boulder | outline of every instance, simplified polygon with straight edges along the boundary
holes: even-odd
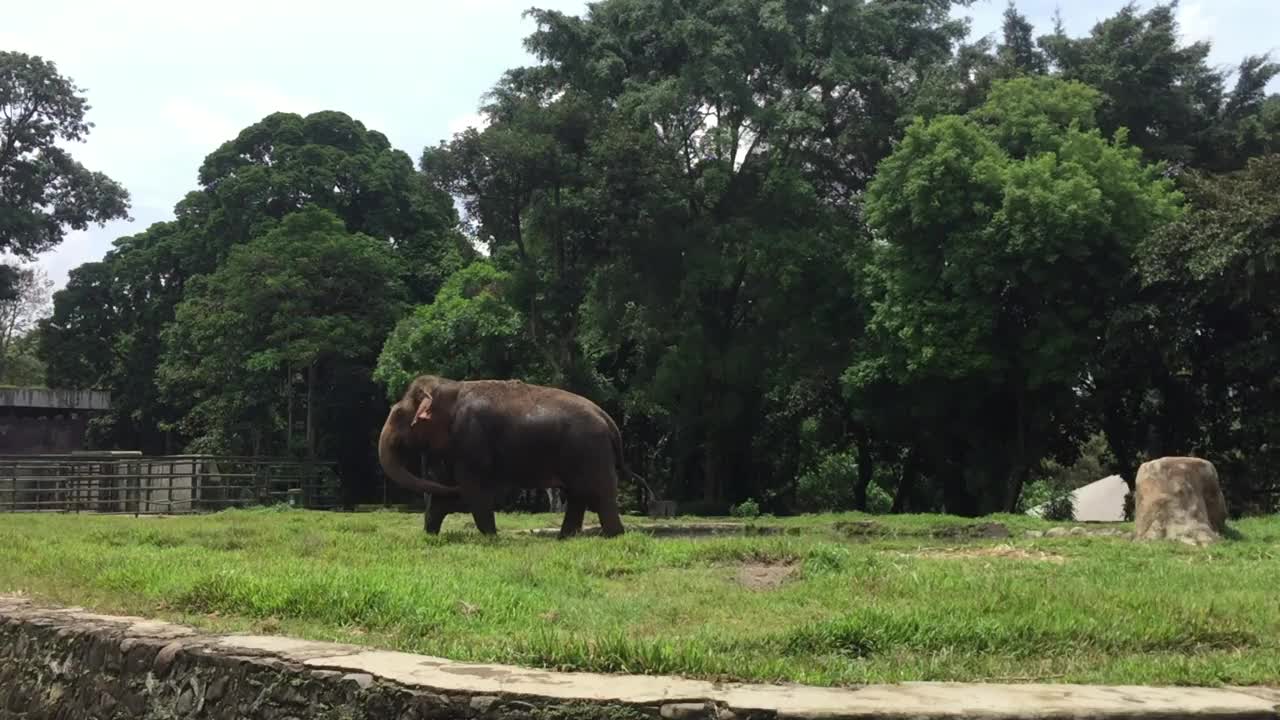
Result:
[[[1210,462],[1199,458],[1183,457],[1164,457],[1141,464],[1135,482],[1134,538],[1140,540],[1176,540],[1195,545],[1207,544],[1220,539],[1226,528],[1226,508],[1216,469]]]

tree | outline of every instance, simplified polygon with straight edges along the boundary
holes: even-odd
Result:
[[[392,277],[407,287],[414,301],[428,302],[446,277],[475,253],[456,230],[456,213],[447,194],[429,184],[405,153],[391,148],[385,137],[341,113],[325,112],[304,116],[273,112],[212,152],[200,168],[201,186],[175,205],[175,219],[119,239],[102,260],[73,270],[66,288],[55,295],[54,311],[41,336],[41,354],[49,362],[49,381],[68,387],[101,387],[112,392],[112,410],[91,421],[90,434],[98,446],[135,448],[154,453],[172,451],[189,439],[181,437],[182,419],[191,407],[181,397],[171,402],[157,390],[157,368],[163,353],[161,331],[175,319],[175,308],[196,278],[217,271],[233,248],[267,232],[306,203],[324,207],[342,219],[345,229],[377,238],[393,251],[398,260]],[[316,417],[318,446],[334,441],[351,460],[350,474],[366,473],[358,434],[343,429],[363,418],[371,423],[382,394],[366,380],[335,388],[324,409],[346,404],[346,412]],[[233,385],[226,388],[228,395],[242,391]]]
[[[388,399],[398,399],[415,376],[426,372],[454,378],[497,377],[522,377],[531,382],[545,381],[540,375],[544,370],[529,365],[537,356],[529,343],[522,314],[507,302],[505,289],[511,280],[510,274],[498,270],[489,262],[477,261],[450,277],[431,304],[421,306],[398,323],[386,340],[373,375],[374,379],[385,387]]]
[[[384,135],[341,112],[323,111],[304,116],[277,111],[248,127],[208,155],[197,173],[203,194],[196,209],[203,215],[205,250],[191,260],[194,272],[210,272],[224,260],[231,247],[269,231],[284,217],[308,204],[326,208],[339,217],[347,229],[387,241],[403,259],[397,274],[418,302],[428,302],[445,278],[476,254],[456,230],[457,216],[450,196],[415,172],[411,157],[392,147]]]
[[[122,447],[152,453],[173,452],[173,438],[160,427],[177,420],[175,409],[163,402],[155,381],[155,369],[161,353],[160,334],[165,325],[173,319],[173,309],[182,296],[187,274],[185,259],[195,236],[188,217],[181,213],[175,221],[155,223],[139,234],[118,238],[100,262],[87,263],[71,271],[66,287],[54,294],[52,315],[41,322],[40,355],[46,359],[49,384],[63,387],[107,389],[112,393],[112,408],[89,421],[88,438],[98,447]]]
[[[1080,84],[1045,78],[1021,78],[996,82],[986,104],[966,116],[946,116],[914,123],[892,156],[882,164],[867,194],[867,220],[881,245],[874,262],[884,293],[876,299],[872,327],[884,340],[891,377],[904,384],[935,384],[946,393],[935,397],[949,425],[934,434],[949,444],[944,482],[949,511],[963,514],[1016,507],[1020,490],[1035,465],[1060,442],[1059,436],[1076,428],[1072,398],[1087,377],[1116,296],[1128,274],[1135,242],[1177,215],[1179,197],[1157,167],[1144,164],[1121,130],[1110,143],[1094,127],[1099,94]]]
[[[163,335],[165,349],[157,377],[169,400],[191,408],[182,422],[197,446],[240,452],[292,447],[296,385],[303,385],[305,421],[304,448],[309,456],[316,456],[317,407],[326,388],[343,383],[367,383],[377,350],[402,310],[405,290],[396,277],[399,266],[389,246],[364,234],[346,232],[341,220],[330,211],[310,206],[286,216],[276,229],[233,249],[224,266],[193,283]]]
[[[123,187],[100,172],[89,171],[56,144],[56,140],[81,141],[93,125],[83,120],[89,107],[72,81],[59,75],[54,64],[39,57],[11,51],[0,51],[0,249],[28,260],[60,243],[67,229],[83,230],[91,223],[102,224],[110,220],[128,217],[129,195]],[[11,267],[0,275],[0,297],[12,297],[17,279]]]
[[[1054,32],[1038,40],[1061,79],[1081,81],[1101,92],[1106,101],[1098,107],[1098,126],[1107,138],[1120,128],[1127,128],[1130,142],[1143,150],[1148,160],[1163,160],[1178,164],[1203,165],[1212,161],[1218,148],[1214,129],[1225,101],[1224,75],[1206,62],[1211,47],[1207,41],[1180,45],[1174,3],[1157,4],[1140,14],[1135,3],[1130,1],[1113,16],[1097,23],[1086,38],[1071,38],[1066,35],[1060,18]]]
[[[1235,513],[1267,507],[1259,493],[1278,490],[1271,468],[1280,456],[1280,393],[1273,370],[1279,361],[1274,340],[1280,330],[1280,273],[1280,202],[1274,190],[1280,178],[1280,154],[1251,159],[1242,170],[1221,175],[1194,173],[1183,179],[1193,210],[1144,241],[1139,249],[1144,301],[1154,322],[1165,368],[1176,378],[1178,393],[1157,398],[1162,405],[1170,405],[1183,424],[1173,428],[1165,422],[1155,450],[1161,454],[1203,453],[1219,465],[1228,504]]]
[[[1038,48],[1033,37],[1033,27],[1023,14],[1018,12],[1012,0],[1010,0],[1003,14],[1003,41],[997,51],[1001,75],[1011,77],[1021,74],[1036,76],[1046,74],[1048,67],[1048,62],[1042,50]]]
[[[5,359],[3,374],[0,374],[0,385],[23,387],[42,387],[45,382],[45,366],[38,354],[39,330],[33,330],[13,340]]]
[[[48,312],[52,282],[38,265],[17,269],[13,299],[0,300],[0,377],[5,384],[16,384],[12,378],[20,376],[29,383],[33,380],[30,353],[37,321]],[[20,364],[21,368],[14,367]]]
[[[761,493],[776,467],[785,473],[800,457],[755,442],[765,423],[780,429],[794,416],[773,400],[820,396],[789,389],[804,378],[804,367],[780,362],[786,351],[839,337],[844,304],[823,302],[824,292],[849,293],[841,270],[850,251],[857,197],[899,132],[898,115],[913,102],[919,76],[945,62],[964,28],[949,16],[950,2],[904,3],[885,13],[878,3],[776,3],[753,0],[675,4],[653,0],[610,0],[591,6],[583,17],[533,10],[538,28],[527,42],[540,64],[510,71],[494,90],[486,130],[468,133],[424,157],[423,167],[464,200],[499,269],[512,271],[511,304],[524,312],[534,344],[544,353],[557,381],[590,393],[612,407],[648,457],[637,464],[670,468],[669,492],[700,495],[712,507]],[[841,367],[828,357],[816,386],[828,392]],[[814,399],[825,420],[841,406]],[[818,324],[809,323],[815,303],[825,307]],[[805,283],[809,272],[819,272],[823,283]]]

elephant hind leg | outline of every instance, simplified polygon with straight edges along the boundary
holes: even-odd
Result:
[[[462,500],[469,510],[478,531],[486,535],[496,535],[497,531],[494,511],[495,503],[494,491],[490,488],[488,483],[483,482],[487,475],[487,469],[481,470],[474,468],[458,468],[461,475]]]
[[[611,537],[622,535],[624,530],[617,502],[616,496],[606,494],[596,500],[597,512],[601,525],[602,536]]]
[[[561,529],[558,538],[565,539],[576,535],[581,531],[586,510],[586,503],[583,498],[575,495],[566,497],[566,507]]]

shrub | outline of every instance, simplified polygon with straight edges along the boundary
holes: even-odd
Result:
[[[1052,498],[1045,507],[1042,517],[1047,520],[1062,522],[1071,522],[1075,520],[1074,507],[1074,501],[1069,490]]]
[[[749,498],[741,503],[731,508],[731,515],[735,517],[748,518],[755,518],[760,516],[761,512],[758,504],[753,498]]]

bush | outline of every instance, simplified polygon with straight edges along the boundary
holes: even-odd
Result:
[[[750,518],[754,518],[759,517],[761,513],[759,505],[754,499],[749,498],[738,505],[732,507],[730,513],[733,517]]]
[[[870,514],[885,514],[889,513],[892,507],[893,499],[893,495],[880,485],[879,481],[873,481],[868,488],[867,493],[866,512]]]
[[[1062,522],[1071,522],[1075,520],[1074,509],[1074,501],[1070,492],[1055,496],[1050,500],[1046,506],[1042,516],[1046,520]]]
[[[797,487],[797,499],[800,509],[810,512],[830,512],[852,509],[855,505],[855,489],[858,477],[856,452],[849,450],[845,451],[828,452],[822,455],[815,466],[800,475]],[[878,472],[867,489],[867,513],[882,514],[889,512],[892,506],[892,496],[883,486],[883,481],[893,479],[882,477],[882,472]],[[876,469],[890,475],[888,466],[880,465]]]
[[[797,489],[797,502],[801,509],[810,512],[824,512],[844,510],[853,507],[854,499],[854,485],[857,475],[856,455],[851,451],[824,453],[819,459],[815,466],[802,473],[798,480]]]

